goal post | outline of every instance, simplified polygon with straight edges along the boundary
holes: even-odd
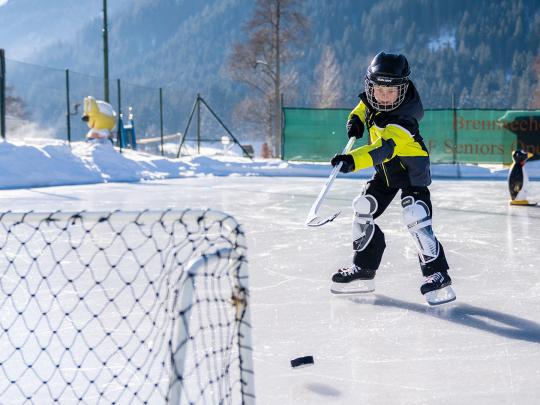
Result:
[[[14,403],[95,403],[254,404],[254,384],[248,280],[245,238],[241,227],[232,216],[213,210],[168,210],[132,212],[102,212],[0,213],[0,378],[0,397]]]

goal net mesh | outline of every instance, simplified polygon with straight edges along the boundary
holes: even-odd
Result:
[[[241,228],[231,216],[212,210],[170,210],[161,212],[143,212],[0,213],[0,397],[3,403],[21,403],[156,404],[162,403],[189,404],[224,404],[253,403],[253,386],[245,238]]]

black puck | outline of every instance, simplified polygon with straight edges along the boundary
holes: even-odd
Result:
[[[300,357],[293,359],[290,361],[291,365],[291,367],[296,368],[308,366],[314,364],[314,360],[313,356],[303,356],[305,357]]]

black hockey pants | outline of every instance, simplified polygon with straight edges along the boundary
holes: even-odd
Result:
[[[375,229],[373,237],[368,245],[361,251],[355,251],[353,260],[354,264],[362,268],[371,269],[378,269],[386,246],[384,235],[378,225],[374,223]],[[385,182],[376,174],[372,180],[368,181],[365,189],[364,194],[373,196],[377,201],[378,205],[377,209],[373,216],[374,219],[380,216],[386,209],[400,189],[386,186]],[[447,263],[442,245],[439,243],[439,254],[436,259],[425,264],[419,259],[421,270],[425,277],[440,271],[447,271],[449,267]],[[411,195],[416,201],[420,200],[424,202],[429,208],[430,219],[432,215],[432,207],[430,199],[430,193],[428,187],[410,187],[401,189],[401,199]]]

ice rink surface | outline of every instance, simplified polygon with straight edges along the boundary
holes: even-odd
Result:
[[[412,239],[403,226],[398,196],[378,222],[386,236],[387,247],[376,280],[376,292],[368,295],[336,296],[329,292],[330,276],[338,267],[349,265],[352,257],[350,231],[351,201],[361,190],[363,180],[336,180],[321,211],[328,214],[338,209],[343,212],[334,222],[318,228],[306,228],[304,220],[324,181],[320,178],[209,177],[131,184],[111,184],[0,191],[2,211],[87,210],[91,211],[210,207],[230,213],[243,225],[248,241],[257,404],[539,404],[540,394],[540,207],[508,207],[507,183],[503,181],[435,181],[431,187],[434,212],[434,229],[446,252],[457,298],[457,302],[440,307],[428,307],[418,289],[422,280]],[[289,360],[304,355],[314,355],[315,365],[300,369],[291,369]],[[532,200],[540,196],[540,187],[532,183]]]

